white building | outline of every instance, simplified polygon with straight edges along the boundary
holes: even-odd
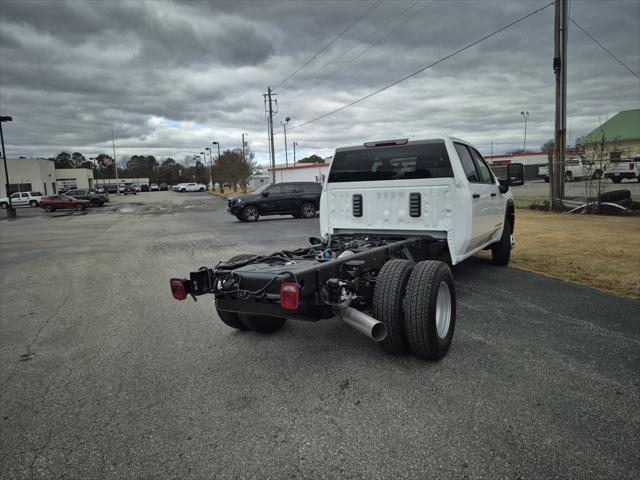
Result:
[[[7,166],[9,181],[9,192],[5,192],[5,188],[0,189],[0,196],[4,196],[19,191],[38,191],[45,195],[56,194],[56,180],[55,169],[53,160],[37,158],[14,158],[12,159],[7,159]],[[4,186],[6,180],[4,166],[4,162],[0,161],[0,183]]]
[[[548,161],[548,157],[547,153],[541,152],[528,152],[526,153],[503,154],[495,155],[488,155],[484,157],[491,166],[507,165],[511,163],[521,163],[524,165],[546,165]]]
[[[311,182],[324,183],[329,170],[330,165],[329,161],[324,163],[312,164],[297,164],[289,167],[283,166],[276,166],[275,170],[276,178],[276,183],[289,182]],[[270,176],[273,169],[269,169]]]
[[[70,169],[56,169],[55,174],[56,186],[58,190],[66,190],[80,188],[85,189],[94,187],[94,181],[93,170],[84,168],[72,168]]]

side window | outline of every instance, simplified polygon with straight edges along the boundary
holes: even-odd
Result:
[[[21,197],[25,198],[29,198],[29,193],[21,193]]]
[[[473,159],[480,177],[480,182],[485,183],[494,183],[493,177],[490,169],[480,154],[474,148],[468,148],[471,152]]]
[[[268,189],[269,195],[279,195],[283,193],[283,186],[281,185],[273,185]]]
[[[290,194],[301,193],[302,191],[301,185],[292,183],[291,184],[287,184],[283,185],[283,193],[288,194]]]
[[[469,182],[479,182],[479,178],[476,170],[474,162],[466,146],[461,144],[454,144],[459,157],[460,157],[461,163],[466,176]]]
[[[41,192],[31,192],[31,195],[34,196],[42,196]],[[45,187],[46,189],[46,185],[45,183]]]

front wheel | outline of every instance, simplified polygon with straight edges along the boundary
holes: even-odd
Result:
[[[257,207],[250,205],[243,208],[241,216],[242,214],[243,219],[248,222],[254,222],[258,220],[259,218],[259,212],[257,208]]]
[[[306,203],[302,205],[301,210],[301,215],[302,217],[307,219],[314,218],[316,214],[316,208],[314,204],[310,203]]]
[[[91,206],[96,207],[101,207],[103,204],[104,203],[97,199],[93,199],[92,201],[91,199]]]
[[[200,188],[199,191],[199,192],[203,192],[206,190],[204,188]]]
[[[82,204],[78,204],[75,207],[75,209],[76,211],[80,211],[85,210],[85,206]]]
[[[0,208],[3,209],[7,209],[9,205],[5,202],[1,202],[0,204]]]
[[[418,262],[414,267],[407,284],[404,306],[405,319],[404,324],[405,336],[411,349],[417,357],[428,360],[439,360],[445,356],[451,345],[455,327],[456,313],[456,297],[452,274],[449,268],[444,262],[430,260]]]
[[[30,207],[33,208],[37,207],[38,206],[38,202],[35,200],[31,200],[29,203]]]
[[[594,180],[597,180],[601,178],[602,176],[602,171],[600,170],[596,170],[592,175],[592,177],[590,177]]]
[[[565,182],[568,183],[572,181],[573,180],[573,176],[571,172],[569,171],[568,170],[565,174]]]
[[[48,212],[52,212],[54,211],[54,207],[51,205],[45,205],[44,208],[45,211]]]
[[[508,264],[510,260],[510,255],[512,246],[511,243],[511,226],[508,220],[505,218],[503,230],[500,240],[491,246],[492,256],[492,262],[496,265],[504,266]]]

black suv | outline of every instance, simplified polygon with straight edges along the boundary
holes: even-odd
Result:
[[[319,208],[322,185],[314,182],[290,182],[286,183],[268,184],[249,194],[229,199],[227,212],[235,216],[241,221],[254,222],[258,220],[261,215],[292,215],[297,218],[314,218]]]

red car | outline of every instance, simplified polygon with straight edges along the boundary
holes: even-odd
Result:
[[[51,212],[58,209],[66,209],[85,210],[90,204],[90,200],[83,200],[62,194],[57,194],[59,195],[42,197],[39,205],[47,212]]]

